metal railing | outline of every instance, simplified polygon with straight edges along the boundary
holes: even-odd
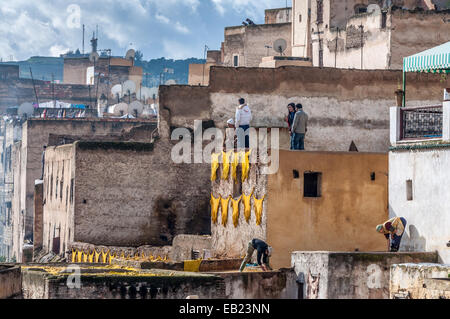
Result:
[[[435,105],[433,106],[425,106],[401,108],[400,112],[401,126],[401,139],[429,139],[442,137],[443,125],[443,110],[442,105]]]

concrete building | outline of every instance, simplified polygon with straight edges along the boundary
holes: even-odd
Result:
[[[198,85],[205,86],[209,85],[209,80],[210,68],[213,66],[218,66],[222,65],[222,51],[214,50],[208,50],[207,53],[207,58],[206,63],[202,64],[189,64],[189,73],[188,84],[192,86]]]
[[[137,247],[146,245],[159,246],[171,245],[175,236],[179,234],[206,234],[210,232],[207,201],[207,190],[198,182],[209,175],[206,164],[172,164],[170,157],[170,145],[164,141],[156,141],[152,143],[124,142],[91,142],[75,142],[77,143],[47,148],[45,155],[43,204],[43,250],[68,257],[75,242],[107,246]]]
[[[235,199],[243,195],[247,196],[254,193],[250,202],[251,210],[248,221],[244,213],[245,209],[244,200],[239,205],[239,209],[234,211],[230,201],[228,211],[228,218],[223,221],[224,212],[222,207],[219,211],[217,223],[211,222],[213,255],[229,258],[243,256],[246,251],[248,241],[255,237],[265,240],[273,247],[274,252],[271,263],[274,268],[289,267],[291,263],[291,253],[296,250],[317,251],[325,250],[332,251],[381,251],[387,249],[384,237],[375,232],[374,227],[386,219],[388,215],[387,204],[388,200],[387,191],[387,154],[341,152],[305,152],[279,151],[279,169],[275,174],[263,176],[261,164],[250,164],[249,178],[243,183],[240,179],[241,171],[238,171],[238,183],[234,182],[230,175],[227,179],[219,179],[212,183],[212,196],[226,199],[230,196]],[[259,218],[255,198],[259,200],[264,199]],[[236,214],[238,218],[235,225],[232,216]],[[217,174],[221,177],[222,165]]]
[[[359,151],[366,152],[387,152],[389,148],[389,112],[386,105],[396,105],[395,91],[402,77],[402,73],[397,71],[368,71],[305,67],[281,67],[276,69],[262,68],[236,68],[212,67],[210,77],[210,83],[208,87],[188,86],[160,86],[160,109],[161,113],[160,128],[165,128],[159,133],[169,136],[175,127],[194,128],[194,120],[203,120],[210,126],[224,128],[228,119],[234,117],[239,98],[244,97],[252,109],[253,119],[251,126],[257,128],[280,128],[280,147],[287,150],[290,146],[289,135],[285,118],[287,114],[287,105],[292,102],[303,104],[305,112],[309,115],[308,131],[305,141],[306,150],[317,151],[348,151],[353,141]],[[408,105],[432,105],[442,100],[442,90],[446,86],[439,75],[427,74],[408,74]]]
[[[450,16],[447,4],[442,1],[390,1],[390,5],[387,1],[375,0],[371,1],[363,0],[340,1],[334,0],[293,0],[293,25],[292,38],[293,56],[304,57],[311,57],[314,66],[327,67],[366,69],[402,69],[402,57],[436,46],[450,40],[450,26],[447,21]]]
[[[450,102],[448,101],[440,105],[408,108],[391,107],[391,146],[389,154],[389,211],[390,217],[399,216],[404,217],[408,223],[400,249],[406,251],[437,251],[439,255],[439,262],[450,263],[450,224],[449,183],[447,176],[447,168],[450,163]]]

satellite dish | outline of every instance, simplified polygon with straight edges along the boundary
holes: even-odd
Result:
[[[166,85],[176,85],[177,83],[175,80],[171,79],[170,79],[166,81],[165,84]]]
[[[134,49],[129,49],[126,53],[125,59],[130,60],[134,60],[135,56],[136,53]]]
[[[98,61],[99,59],[99,54],[96,52],[92,52],[89,56],[89,60],[94,63]]]
[[[128,96],[128,94],[132,94],[136,92],[136,85],[133,81],[129,80],[128,80],[124,82],[122,88],[123,86],[123,92],[125,92]]]
[[[282,39],[278,39],[273,43],[273,47],[274,51],[275,51],[281,55],[282,55],[284,51],[285,51],[287,47],[287,43],[286,40]]]
[[[122,116],[128,113],[128,105],[125,103],[118,103],[120,104],[116,104],[111,107],[111,113],[118,116]]]
[[[111,89],[111,94],[115,97],[117,97],[118,94],[120,98],[121,96],[122,98],[123,94],[122,85],[120,84],[116,84],[118,85],[114,85]]]
[[[144,110],[144,106],[141,102],[137,101],[133,101],[128,107],[128,113],[134,116],[138,116],[142,114]]]
[[[18,114],[20,117],[24,116],[24,115],[28,117],[33,115],[34,111],[34,108],[32,104],[27,102],[21,104],[18,109]]]
[[[378,15],[382,14],[381,13],[381,9],[379,5],[375,4],[371,4],[369,5],[368,5],[367,9],[367,13],[374,13]]]
[[[146,87],[142,87],[136,95],[136,96],[145,101],[148,99],[152,98],[152,92],[150,88]]]

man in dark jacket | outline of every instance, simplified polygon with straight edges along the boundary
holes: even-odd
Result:
[[[302,104],[297,104],[296,107],[296,111],[297,111],[294,118],[293,123],[291,128],[294,140],[294,149],[297,150],[304,150],[304,140],[307,129],[308,115],[303,111],[303,107]]]
[[[254,251],[257,250],[257,264],[265,271],[273,270],[272,269],[269,264],[269,258],[272,253],[272,247],[268,246],[268,244],[261,240],[256,238],[249,241],[248,246],[247,253],[240,267],[240,273],[245,269],[246,264],[250,262]]]

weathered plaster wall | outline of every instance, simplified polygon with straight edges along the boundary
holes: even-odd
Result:
[[[298,251],[293,252],[291,261],[297,275],[305,281],[305,298],[310,299],[389,299],[390,271],[390,266],[397,263],[436,262],[438,256],[434,253],[390,253],[372,252],[368,253],[360,252],[306,252]]]
[[[223,128],[229,118],[234,117],[235,109],[240,97],[246,98],[253,112],[252,127],[275,127],[286,128],[287,124],[284,120],[287,111],[286,107],[289,102],[301,102],[309,116],[309,127],[306,142],[306,150],[348,151],[353,140],[359,151],[372,152],[387,152],[389,145],[389,106],[396,105],[394,92],[401,80],[401,72],[393,71],[368,71],[304,67],[281,67],[277,69],[255,68],[234,68],[214,67],[210,69],[210,87],[164,86],[160,88],[160,103],[161,107],[160,134],[169,136],[170,127],[193,127],[194,120],[213,121],[215,126]],[[442,81],[439,75],[410,73],[407,78],[407,105],[430,105],[440,103],[442,96],[442,90],[448,83]],[[284,142],[281,148],[289,148],[287,129],[282,135]]]
[[[265,10],[265,24],[285,23],[289,23],[292,22],[292,8],[288,8],[287,7],[283,8],[269,9]]]
[[[33,256],[35,256],[38,251],[42,249],[43,245],[43,231],[44,221],[43,216],[44,194],[44,186],[43,182],[39,182],[39,183],[35,185],[34,200],[34,216],[33,239]]]
[[[21,272],[20,267],[14,266],[6,266],[0,265],[0,299],[3,299],[17,296],[17,295],[21,294],[22,282]]]
[[[44,181],[44,185],[43,228],[41,233],[35,232],[34,237],[42,237],[42,249],[47,252],[52,251],[56,254],[65,254],[69,249],[69,244],[73,242],[74,234],[74,227],[73,218],[74,214],[75,174],[75,148],[71,145],[65,145],[57,147],[48,147],[45,154]],[[34,215],[36,224],[37,215],[36,210]]]
[[[296,282],[296,275],[293,269],[282,269],[279,271],[274,272],[240,273],[224,273],[219,275],[224,279],[225,285],[225,293],[226,299],[298,299],[298,286]]]
[[[404,217],[407,221],[406,232],[403,237],[400,249],[408,251],[438,251],[441,262],[450,263],[450,250],[446,245],[450,238],[450,204],[448,200],[450,194],[447,169],[450,164],[450,148],[438,148],[440,149],[417,150],[406,151],[398,150],[389,152],[389,217]],[[412,185],[413,200],[407,201],[406,180],[412,180]]]
[[[25,237],[32,238],[33,228],[34,200],[34,186],[35,180],[41,178],[42,170],[42,156],[43,146],[49,144],[49,138],[50,134],[64,135],[65,134],[83,136],[83,139],[88,140],[95,139],[96,136],[112,136],[129,135],[127,139],[135,139],[143,141],[149,141],[148,134],[143,134],[139,131],[135,137],[130,133],[134,127],[143,126],[152,132],[155,127],[149,127],[153,122],[149,121],[133,120],[85,119],[37,119],[30,119],[22,125],[22,140],[20,150],[20,161],[18,161],[19,166],[14,171],[14,196],[19,198],[19,203],[13,203],[13,214],[17,220],[14,230],[17,236],[14,239],[14,251],[16,255],[21,255],[20,251]],[[22,213],[24,220],[24,224],[20,224],[17,219]],[[19,188],[19,181],[21,184]]]
[[[265,46],[273,47],[274,42],[278,39],[282,38],[286,41],[287,47],[283,54],[287,56],[291,56],[292,49],[291,32],[291,23],[278,23],[274,24],[267,24],[243,26],[229,27],[225,28],[224,51],[224,57],[223,66],[234,66],[234,55],[239,56],[239,67],[258,67],[263,57],[274,55],[279,55],[274,49],[266,48]]]
[[[434,264],[397,264],[390,267],[390,284],[389,288],[390,292],[390,299],[450,299],[450,265]]]
[[[330,251],[374,251],[386,249],[386,239],[374,231],[374,227],[388,218],[388,181],[387,177],[388,167],[388,159],[387,154],[365,153],[303,152],[281,151],[280,153],[280,168],[276,174],[268,176],[267,221],[267,241],[275,249],[271,261],[276,268],[289,266],[291,252],[296,250],[309,251],[323,250]],[[304,172],[321,172],[321,197],[313,198],[304,197]],[[299,174],[299,178],[295,179],[293,173],[295,169]],[[371,173],[375,173],[375,180],[371,181]]]
[[[426,50],[450,41],[450,10],[442,12],[429,11],[421,12],[412,12],[400,10],[395,10],[392,15],[391,54],[390,69],[402,69],[403,63],[403,58]]]
[[[195,250],[199,251],[200,255],[198,256],[201,258],[203,257],[204,251],[211,253],[211,245],[212,243],[211,236],[204,236],[188,235],[182,234],[174,237],[172,244],[172,248],[169,256],[170,260],[175,261],[181,261],[188,260],[192,259],[192,251]]]

